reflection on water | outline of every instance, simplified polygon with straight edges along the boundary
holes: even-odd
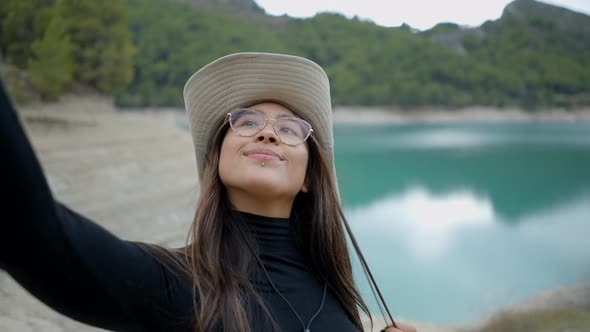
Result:
[[[394,234],[403,234],[413,254],[423,257],[437,257],[445,251],[453,232],[463,226],[492,223],[494,216],[493,209],[488,199],[481,198],[466,190],[457,191],[444,195],[434,195],[423,188],[415,187],[400,195],[390,195],[367,206],[351,209],[347,214],[351,220],[364,220],[368,221],[355,226],[355,229],[369,232],[373,229]]]
[[[335,128],[337,169],[346,213],[370,265],[393,311],[400,316],[410,319],[437,322],[458,322],[475,320],[492,311],[518,301],[539,291],[572,283],[590,281],[590,245],[587,239],[590,229],[590,124],[521,124],[517,125],[441,125],[357,128]],[[362,293],[371,294],[360,277]]]
[[[393,126],[389,125],[381,125],[360,127],[356,126],[336,126],[337,135],[344,140],[351,137],[351,133],[358,138],[344,143],[338,140],[340,151],[353,151],[360,149],[379,150],[384,149],[441,149],[450,148],[511,146],[518,145],[541,146],[551,145],[586,146],[590,145],[589,123],[513,123],[515,124],[503,123],[499,124],[428,124]]]
[[[590,189],[590,123],[566,124],[473,125],[415,125],[398,127],[388,126],[354,128],[348,127],[335,127],[337,171],[344,204],[349,207],[368,204],[390,194],[398,194],[415,185],[423,186],[436,193],[444,193],[460,188],[468,188],[489,198],[496,212],[507,222],[513,221],[529,211],[565,203]],[[456,144],[443,144],[431,139],[423,141],[424,137],[436,137],[441,130],[447,138],[455,135]]]
[[[590,195],[566,205],[538,211],[522,217],[514,226],[497,219],[488,200],[465,191],[451,192],[446,195],[434,195],[422,189],[414,188],[401,195],[392,196],[364,207],[357,207],[347,211],[352,226],[386,298],[397,314],[405,318],[438,322],[457,322],[477,319],[494,310],[515,302],[542,290],[566,284],[590,280],[590,249],[587,238],[590,212]],[[365,284],[363,294],[370,294]]]

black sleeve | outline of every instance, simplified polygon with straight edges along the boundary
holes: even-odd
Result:
[[[52,308],[81,322],[107,329],[121,331],[138,331],[157,330],[158,320],[179,316],[179,310],[189,314],[191,301],[185,284],[137,244],[121,240],[96,224],[54,200],[40,166],[14,111],[0,83],[0,191],[2,204],[0,214],[0,267],[6,271],[30,292]]]

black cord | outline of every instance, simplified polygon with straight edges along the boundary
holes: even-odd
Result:
[[[311,324],[313,321],[319,314],[324,305],[325,300],[327,291],[327,282],[325,282],[324,285],[323,295],[322,300],[320,306],[318,310],[312,317],[308,323],[307,328],[304,332],[310,332],[309,327],[310,329]]]
[[[374,278],[363,255],[359,245],[354,236],[351,228],[349,224],[342,214],[342,221],[348,234],[351,241],[359,259],[364,272],[366,277],[367,275],[368,277],[372,292],[374,296],[376,291],[378,296],[377,301],[381,312],[383,312],[382,304],[392,324],[390,325],[397,328],[397,325],[394,319]],[[383,315],[385,320],[388,318]],[[380,299],[381,303],[378,303]],[[372,317],[371,320],[372,323]]]

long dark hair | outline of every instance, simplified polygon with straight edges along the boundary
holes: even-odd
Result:
[[[254,295],[257,304],[261,306],[272,324],[277,327],[268,310],[248,279],[251,271],[253,256],[243,254],[250,252],[248,244],[248,232],[244,232],[243,223],[236,220],[218,172],[219,157],[222,143],[229,126],[225,122],[212,137],[202,181],[198,204],[185,247],[173,251],[153,246],[143,246],[152,254],[192,280],[194,287],[194,332],[204,332],[220,328],[224,331],[251,331],[248,313],[250,304],[245,297]],[[355,285],[345,232],[349,234],[352,244],[360,259],[363,269],[372,283],[372,290],[378,294],[382,305],[386,306],[344,215],[337,192],[334,174],[324,161],[322,149],[312,135],[307,141],[309,154],[306,176],[307,193],[300,192],[296,197],[292,208],[291,219],[294,224],[297,241],[312,270],[320,280],[326,281],[350,318],[358,328],[363,329],[358,307],[371,317],[367,306]]]

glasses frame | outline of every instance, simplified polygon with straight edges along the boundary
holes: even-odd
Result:
[[[269,121],[273,122],[272,127],[275,134],[281,142],[287,145],[292,146],[297,146],[304,143],[313,133],[313,129],[310,123],[300,118],[295,117],[291,116],[280,118],[292,118],[298,121],[302,121],[309,125],[309,132],[305,138],[299,143],[295,144],[290,144],[284,141],[276,128],[276,124],[279,120],[271,118],[266,117],[265,113],[259,110],[251,108],[240,108],[228,113],[225,118],[224,123],[229,123],[231,129],[239,135],[243,137],[251,137],[256,135],[260,133],[266,126]],[[231,118],[231,114],[240,110],[247,110],[256,112],[261,115],[264,119],[263,125],[259,127],[257,131],[250,135],[244,135],[234,128],[232,124]]]

